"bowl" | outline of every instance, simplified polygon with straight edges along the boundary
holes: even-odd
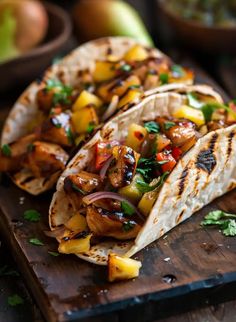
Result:
[[[52,62],[52,60],[59,51],[63,48],[70,36],[72,28],[70,17],[63,9],[54,4],[44,3],[48,15],[49,23],[47,34],[43,42],[38,46],[26,53],[16,58],[0,64],[0,75],[2,76],[0,79],[0,92],[2,92],[22,86],[24,86],[41,75],[41,74]]]
[[[217,26],[207,26],[198,22],[191,20],[187,20],[182,18],[166,8],[165,4],[165,0],[157,0],[158,8],[161,14],[168,24],[174,34],[175,33],[179,40],[187,46],[202,52],[205,52],[210,54],[223,53],[236,53],[236,26],[225,27]]]

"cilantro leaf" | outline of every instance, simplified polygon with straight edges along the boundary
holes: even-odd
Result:
[[[121,204],[121,208],[125,215],[132,216],[135,212],[134,208],[128,203],[124,201],[122,201]]]
[[[29,243],[30,243],[37,246],[42,246],[45,244],[43,242],[36,238],[31,238],[29,239]]]
[[[74,136],[72,131],[70,127],[66,130],[66,133],[68,140],[70,144],[73,144],[74,140]]]
[[[87,128],[86,132],[90,134],[94,131],[95,125],[94,123],[90,123]]]
[[[134,228],[135,224],[135,222],[133,221],[127,221],[123,223],[122,227],[125,232],[127,232]]]
[[[227,213],[223,211],[219,210],[216,210],[209,213],[209,214],[205,216],[203,221],[201,223],[202,226],[206,226],[210,225],[217,226],[221,229],[223,234],[226,236],[236,236],[236,215],[234,214]]]
[[[232,219],[228,219],[227,221],[227,225],[224,225],[226,226],[222,229],[222,233],[226,236],[236,236],[236,221]]]
[[[71,103],[70,96],[72,95],[72,91],[73,91],[72,87],[68,86],[64,84],[58,80],[52,79],[48,79],[50,80],[47,80],[45,89],[48,91],[55,90],[55,91],[53,95],[53,104],[54,106],[61,103],[62,104],[69,104]]]
[[[166,121],[165,123],[164,121],[164,126],[165,130],[168,130],[172,127],[176,125],[176,123],[170,121]]]
[[[23,216],[24,218],[25,219],[32,222],[38,222],[40,220],[41,216],[41,214],[37,211],[33,209],[30,209],[25,211]]]
[[[169,75],[166,73],[161,73],[159,76],[160,82],[161,80],[161,85],[168,84],[169,80]]]
[[[151,158],[140,158],[138,162],[138,165],[136,169],[136,172],[141,174],[144,178],[146,181],[150,182],[153,176],[155,176],[155,174],[156,170],[160,169],[160,165],[167,163],[169,161],[163,160],[165,161],[157,161],[154,156]]]
[[[7,302],[8,300],[8,305],[13,306],[22,305],[24,302],[23,298],[17,294],[15,294],[13,295],[8,297]]]
[[[185,74],[185,70],[179,65],[172,65],[171,67],[171,71],[172,71],[174,76],[177,77],[183,77]]]
[[[48,251],[48,254],[52,256],[57,257],[60,255],[58,252],[50,251]]]
[[[205,103],[202,102],[198,100],[197,95],[193,92],[189,92],[185,95],[187,95],[188,103],[189,106],[197,109],[201,109],[202,107]]]
[[[9,145],[8,144],[4,144],[1,149],[3,154],[4,155],[8,157],[12,156],[11,155],[11,149]]]
[[[164,172],[160,178],[159,179],[157,183],[153,185],[151,185],[140,179],[137,179],[136,184],[137,187],[140,192],[144,193],[152,191],[157,188],[158,188],[163,185],[164,182],[166,178],[169,174],[169,172]]]
[[[160,129],[160,128],[159,124],[153,121],[148,122],[144,123],[144,126],[149,133],[159,133]]]
[[[121,72],[122,71],[128,72],[131,71],[132,67],[128,64],[123,64],[120,68]]]

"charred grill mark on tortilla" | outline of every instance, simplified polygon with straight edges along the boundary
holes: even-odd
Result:
[[[200,152],[197,157],[196,166],[197,168],[201,169],[206,172],[210,175],[216,165],[216,159],[214,155],[214,150],[218,135],[217,133],[214,133],[210,141],[209,148],[205,150],[200,151]]]
[[[186,210],[182,210],[180,214],[177,216],[176,221],[177,224],[180,223],[181,220],[185,211]]]
[[[180,179],[179,186],[179,196],[181,196],[183,192],[185,187],[185,183],[188,175],[188,171],[189,171],[188,167],[186,166],[181,175],[179,181]]]
[[[104,141],[105,140],[109,140],[111,135],[114,130],[115,129],[111,128],[109,130],[108,128],[103,136]]]
[[[233,131],[231,131],[228,136],[228,142],[227,157],[227,161],[225,162],[228,162],[230,155],[232,151],[232,141],[235,134],[235,132]]]

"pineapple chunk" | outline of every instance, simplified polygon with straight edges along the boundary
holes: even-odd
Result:
[[[178,118],[185,118],[193,122],[197,125],[200,126],[204,124],[205,124],[204,116],[202,112],[202,111],[196,109],[188,106],[187,105],[183,105],[177,110],[173,113],[173,117]]]
[[[159,191],[158,187],[154,190],[149,192],[144,193],[138,205],[138,209],[141,211],[143,215],[148,216],[151,211],[154,204],[157,198]],[[150,184],[150,186],[156,185],[158,183],[159,179],[157,177],[155,180],[154,178]]]
[[[118,280],[125,280],[134,278],[139,276],[139,271],[142,265],[141,262],[127,257],[122,257],[112,253],[110,253],[108,259],[108,278],[109,282],[112,282]]]
[[[124,56],[123,59],[127,61],[142,61],[148,58],[149,55],[148,54],[147,50],[141,45],[137,44],[129,49]]]
[[[119,81],[115,80],[111,82],[104,84],[99,87],[97,92],[98,94],[105,102],[110,103],[111,100],[114,95],[121,96],[127,91],[129,87],[134,86],[140,85],[141,83],[139,78],[135,75],[129,75],[125,80]]]
[[[139,152],[144,141],[146,137],[148,132],[147,131],[143,126],[133,123],[129,126],[128,133],[128,135],[126,139],[126,145],[130,147],[136,151],[137,152]]]
[[[83,90],[73,105],[72,110],[75,112],[82,109],[83,108],[89,105],[93,105],[97,108],[101,107],[103,104],[102,100],[95,95],[85,90]]]
[[[164,148],[170,144],[171,144],[171,141],[163,134],[157,134],[156,140],[157,148],[157,152],[161,152]]]
[[[82,231],[86,230],[87,226],[86,218],[79,213],[77,213],[69,219],[65,224],[65,227],[72,231]]]
[[[59,246],[58,251],[61,253],[70,254],[74,254],[83,253],[89,251],[90,247],[90,240],[92,236],[92,234],[89,234],[85,233],[85,235],[79,238],[69,238],[68,236],[68,240],[62,240]]]
[[[129,89],[127,93],[124,97],[122,97],[118,104],[118,108],[121,108],[128,104],[133,103],[137,103],[137,102],[141,96],[142,95],[140,91],[133,89]]]
[[[82,134],[87,132],[90,125],[94,125],[95,126],[99,124],[99,122],[98,117],[94,108],[89,106],[83,108],[78,111],[74,112],[71,117],[73,125],[75,130],[78,134]]]
[[[117,72],[116,73],[115,63],[110,61],[97,61],[96,64],[95,69],[93,73],[93,78],[95,82],[100,82],[107,81],[115,77]]]
[[[127,197],[129,199],[135,204],[137,204],[141,198],[142,197],[142,193],[140,191],[137,187],[136,183],[138,179],[141,180],[143,179],[141,175],[142,174],[136,174],[133,179],[131,183],[131,184],[128,185],[119,189],[118,192],[120,194],[123,196]]]

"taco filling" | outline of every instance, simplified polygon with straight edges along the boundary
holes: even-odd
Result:
[[[78,173],[71,173],[65,177],[63,185],[64,191],[74,210],[74,214],[64,225],[64,229],[60,229],[60,240],[59,251],[63,253],[85,253],[89,251],[90,247],[105,239],[110,238],[118,240],[126,240],[135,239],[152,209],[163,184],[178,162],[196,143],[202,137],[212,131],[232,125],[236,120],[236,107],[233,102],[228,105],[218,103],[210,96],[192,92],[187,94],[183,105],[176,109],[172,115],[155,118],[138,124],[134,123],[129,125],[127,136],[118,141],[114,140],[101,140],[91,147],[93,158],[92,163]],[[209,167],[215,167],[209,159]]]
[[[161,58],[155,56],[155,50],[146,48],[140,45],[135,45],[128,50],[122,58],[118,58],[108,51],[106,59],[95,61],[93,71],[86,69],[79,72],[74,88],[63,83],[58,79],[48,79],[43,81],[36,94],[36,101],[38,108],[37,117],[28,124],[25,130],[27,134],[16,141],[2,146],[0,157],[0,170],[9,172],[21,188],[34,178],[43,178],[46,182],[53,174],[57,178],[64,169],[70,155],[74,154],[75,150],[93,134],[106,120],[119,111],[124,111],[136,104],[142,99],[145,91],[168,83],[185,82],[192,82],[193,78],[192,72],[173,64],[165,55]]]

